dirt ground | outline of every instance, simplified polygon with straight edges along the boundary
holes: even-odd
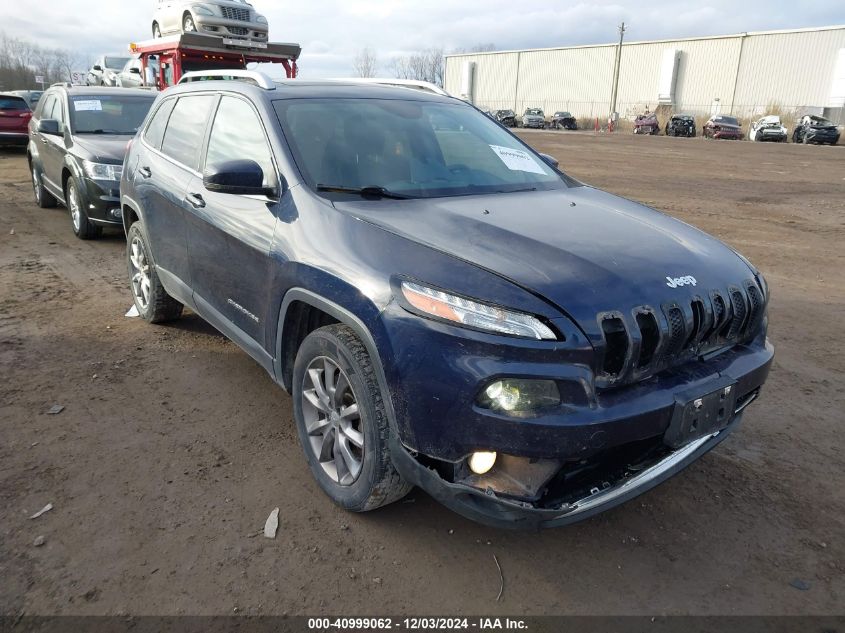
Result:
[[[745,254],[764,271],[772,288],[770,336],[778,351],[770,380],[734,435],[680,475],[630,503],[575,526],[538,533],[503,532],[472,524],[415,490],[405,502],[367,515],[348,515],[331,504],[312,479],[297,442],[290,401],[257,364],[195,315],[163,328],[123,317],[130,305],[121,233],[88,244],[74,238],[66,210],[39,210],[34,204],[23,152],[0,150],[0,614],[441,614],[836,614],[845,602],[845,462],[842,435],[845,405],[845,279],[845,148],[555,132],[524,133],[530,144],[560,159],[562,168],[584,181],[659,208],[720,237]],[[280,530],[275,541],[259,536],[268,513],[281,506]],[[501,563],[506,588],[498,603],[499,575],[492,555]],[[36,520],[27,518],[49,502],[54,508]],[[65,407],[59,415],[47,414],[53,404]]]

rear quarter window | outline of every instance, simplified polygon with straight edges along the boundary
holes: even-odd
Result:
[[[182,96],[176,103],[170,116],[164,136],[161,148],[162,152],[176,161],[195,171],[198,169],[201,148],[212,105],[217,97],[212,95]]]
[[[173,110],[176,100],[174,99],[169,99],[162,102],[158,107],[152,117],[143,135],[145,142],[155,149],[161,149],[162,142],[169,118]]]

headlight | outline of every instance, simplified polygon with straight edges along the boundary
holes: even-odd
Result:
[[[264,24],[268,24],[268,21],[266,17],[262,15],[258,15],[255,21],[258,23]]]
[[[488,331],[541,340],[557,340],[553,331],[534,316],[508,310],[430,288],[408,281],[403,281],[401,288],[405,299],[416,309],[435,318],[442,319],[466,326]]]
[[[501,411],[506,414],[533,411],[560,405],[561,401],[560,393],[556,383],[550,380],[520,379],[516,378],[496,381],[489,385],[484,391],[480,393],[476,401],[479,406],[496,411]]]
[[[109,181],[120,181],[122,174],[122,165],[108,164],[103,164],[85,160],[83,163],[83,168],[86,175],[94,180]]]
[[[192,10],[196,13],[200,15],[211,16],[215,15],[212,9],[211,9],[205,5],[197,4],[199,5],[192,5]]]

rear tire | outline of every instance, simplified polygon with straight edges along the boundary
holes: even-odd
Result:
[[[182,315],[183,305],[168,294],[161,283],[156,271],[156,266],[150,250],[142,223],[138,221],[133,224],[127,233],[127,264],[129,272],[130,286],[136,308],[143,319],[151,323],[161,323],[177,319]]]
[[[161,38],[161,33],[159,24],[156,22],[154,22],[152,28],[153,39],[157,39]]]
[[[41,172],[36,163],[31,162],[31,174],[34,193],[36,203],[39,208],[55,208],[57,205],[57,200],[43,185]]]
[[[336,505],[353,512],[369,511],[399,500],[413,488],[396,470],[391,459],[389,442],[390,426],[373,364],[362,342],[348,326],[337,324],[318,329],[307,336],[298,350],[294,367],[292,389],[295,419],[301,444],[313,475],[324,492]]]

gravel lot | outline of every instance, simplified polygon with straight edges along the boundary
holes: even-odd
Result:
[[[770,336],[778,352],[767,388],[733,436],[676,478],[624,506],[575,526],[536,534],[495,531],[463,520],[416,490],[404,502],[366,516],[345,514],[319,492],[300,453],[289,399],[250,358],[193,314],[165,328],[123,317],[130,304],[121,233],[88,244],[74,238],[65,209],[39,210],[34,204],[23,152],[0,149],[0,614],[312,614],[324,612],[339,614],[835,614],[845,605],[845,464],[842,435],[845,406],[845,280],[845,148],[525,131],[529,143],[559,158],[563,168],[584,181],[651,205],[713,233],[744,253],[764,271],[773,290]],[[259,535],[268,513],[280,505],[280,532],[274,541]],[[506,588],[498,603],[499,575],[492,555],[501,562]],[[27,518],[49,502],[55,507],[36,520]],[[46,413],[57,403],[65,408],[58,416]]]

